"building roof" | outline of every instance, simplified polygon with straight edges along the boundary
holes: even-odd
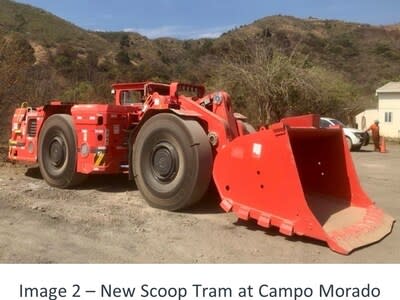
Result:
[[[377,89],[376,91],[377,95],[379,93],[400,93],[400,82],[390,82]]]

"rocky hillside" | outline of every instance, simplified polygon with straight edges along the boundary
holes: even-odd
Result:
[[[258,20],[225,33],[217,39],[183,40],[164,38],[151,40],[136,33],[112,32],[92,32],[84,30],[41,9],[7,0],[0,0],[0,112],[4,117],[0,119],[2,131],[0,143],[6,143],[11,114],[18,102],[27,101],[33,105],[43,104],[53,97],[69,101],[109,101],[109,87],[112,82],[143,80],[159,80],[163,81],[180,80],[205,83],[208,87],[220,87],[222,82],[229,82],[228,72],[223,72],[225,67],[239,60],[248,61],[253,45],[290,57],[294,55],[302,61],[302,69],[320,68],[338,76],[351,85],[355,99],[362,99],[356,109],[374,105],[373,91],[380,85],[390,80],[399,80],[400,46],[400,25],[375,26],[331,20],[309,19],[302,19],[286,16],[273,16]],[[244,86],[241,97],[249,97]],[[232,89],[234,99],[237,91]],[[241,108],[246,110],[246,102]]]

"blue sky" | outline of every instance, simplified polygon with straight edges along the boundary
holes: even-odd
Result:
[[[48,0],[17,0],[17,2],[29,4],[46,10],[85,29],[107,31],[133,31],[138,32],[150,38],[169,36],[183,39],[207,37],[216,37],[228,30],[241,25],[250,23],[263,17],[278,14],[295,16],[305,18],[312,16],[324,19],[336,19],[378,25],[400,23],[400,0],[304,0],[161,0],[107,0],[66,0],[62,1]]]

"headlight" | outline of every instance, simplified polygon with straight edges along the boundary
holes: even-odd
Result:
[[[89,153],[90,150],[88,145],[87,143],[83,143],[81,146],[81,153],[82,157],[87,157]]]

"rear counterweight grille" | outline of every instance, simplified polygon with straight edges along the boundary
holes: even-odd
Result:
[[[28,122],[28,126],[27,133],[29,137],[34,137],[36,136],[37,124],[37,120],[35,119],[30,119]]]

